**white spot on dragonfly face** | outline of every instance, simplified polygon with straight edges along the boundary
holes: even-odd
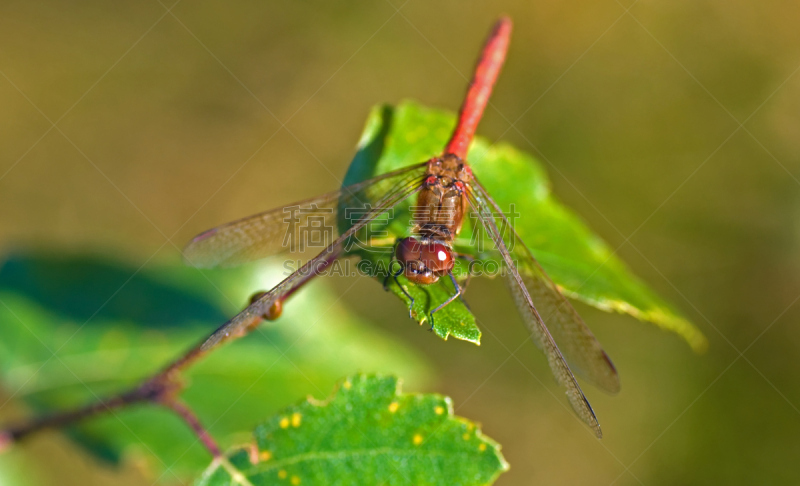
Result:
[[[447,254],[443,250],[439,250],[437,254],[439,261],[445,261],[447,258]]]

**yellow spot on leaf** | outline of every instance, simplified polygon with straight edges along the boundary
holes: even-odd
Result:
[[[259,460],[264,461],[270,460],[272,456],[270,451],[262,451],[259,455]]]
[[[469,440],[470,435],[468,434],[470,433],[464,433],[462,436],[463,440]]]
[[[285,429],[289,427],[290,423],[289,418],[285,417],[283,417],[280,421],[279,425],[280,425],[281,428]]]
[[[413,438],[413,441],[414,445],[419,445],[423,442],[423,438],[422,435],[418,434],[415,434]]]
[[[467,430],[471,432],[474,428],[474,424],[472,423],[468,423],[467,426]]]
[[[351,389],[352,384],[351,383],[349,380],[347,380],[343,383],[343,387],[348,390]]]
[[[395,413],[398,410],[399,406],[398,402],[392,402],[389,406],[388,408],[391,413]]]
[[[290,481],[292,485],[299,485],[301,482],[300,478],[296,476],[292,476]]]
[[[287,472],[284,470],[280,470],[278,473],[278,477],[281,479],[285,479],[287,476]]]
[[[480,451],[485,451],[486,449],[486,445],[485,443],[481,443],[478,448],[479,448]]]
[[[434,410],[437,415],[440,415],[444,413],[444,408],[440,406],[436,406]]]
[[[291,418],[291,423],[293,427],[299,427],[301,423],[302,417],[303,416],[299,413],[294,413]]]

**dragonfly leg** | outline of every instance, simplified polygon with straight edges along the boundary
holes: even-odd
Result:
[[[468,269],[466,278],[464,284],[462,285],[463,289],[462,293],[466,292],[466,288],[469,284],[470,280],[472,276],[472,266],[476,260],[473,256],[466,254],[455,254],[456,258],[464,260],[468,263]]]
[[[395,251],[399,240],[396,241],[392,253],[392,258],[390,262],[386,277],[384,278],[383,285],[384,291],[389,291],[388,285],[390,276],[403,293],[410,301],[409,310],[409,318],[413,320],[413,308],[415,300],[400,283],[398,278],[403,272],[403,266],[399,261],[395,259]],[[395,272],[392,271],[392,266],[396,261],[401,267]]]
[[[466,278],[462,286],[462,290],[459,297],[463,304],[471,311],[468,304],[464,298],[464,294],[471,280],[472,274],[472,264],[476,261],[474,257],[470,255],[464,254],[456,254],[456,258],[462,259],[468,262],[468,269]]]
[[[383,287],[384,291],[388,291],[389,289],[389,279],[393,277],[395,272],[392,271],[392,266],[396,261],[393,256],[390,261],[389,266],[387,270],[387,273],[383,280]]]
[[[413,308],[415,300],[400,283],[398,277],[403,271],[401,268],[399,271],[391,275],[397,285],[404,294],[410,301],[409,310],[409,318],[413,319]]]
[[[448,274],[455,288],[456,292],[445,301],[430,312],[431,328],[428,330],[433,331],[434,327],[434,314],[456,299],[460,297],[463,291],[462,287],[460,287],[452,272]]]
[[[392,248],[392,252],[386,275],[383,281],[383,288],[385,292],[389,290],[388,286],[390,277],[394,277],[397,281],[396,275],[393,275],[392,267],[394,263],[400,264],[400,269],[397,271],[402,272],[402,265],[396,258],[396,250],[399,240],[396,240]]]

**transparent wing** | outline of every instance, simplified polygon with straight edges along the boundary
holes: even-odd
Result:
[[[581,377],[610,393],[617,393],[620,388],[619,377],[612,362],[588,327],[534,257],[496,204],[479,183],[475,181],[474,188],[495,212],[493,219],[496,223],[500,220],[500,232],[515,264],[523,282],[535,304],[539,315],[546,324],[549,330],[572,369]]]
[[[347,220],[351,226],[363,218],[387,196],[422,177],[425,171],[426,162],[404,168],[363,181],[320,196],[277,208],[228,223],[204,232],[194,238],[183,251],[184,260],[190,265],[202,268],[237,265],[287,251],[296,252],[326,248],[340,233],[340,223]]]
[[[619,391],[619,380],[614,366],[588,328],[543,270],[508,222],[504,215],[477,181],[473,181],[469,193],[470,202],[504,262],[506,280],[517,307],[530,332],[533,341],[544,353],[558,383],[565,387],[570,404],[582,420],[592,427],[598,437],[603,436],[597,419],[574,376],[569,365],[592,382],[611,392]]]
[[[348,239],[359,231],[377,216],[387,211],[410,196],[421,190],[421,175],[419,180],[415,179],[405,182],[402,186],[398,186],[383,198],[379,199],[376,205],[370,209],[368,213],[357,221],[340,235],[320,253],[311,259],[281,282],[219,328],[202,344],[201,349],[206,351],[231,338],[240,336],[246,333],[250,327],[261,320],[260,316],[267,314],[274,304],[281,302],[301,286],[324,271],[332,262],[342,254],[344,246]]]

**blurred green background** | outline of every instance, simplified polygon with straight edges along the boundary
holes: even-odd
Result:
[[[430,106],[457,109],[481,41],[498,14],[509,14],[516,24],[508,60],[479,133],[493,140],[505,140],[538,157],[549,170],[556,196],[579,213],[645,281],[685,312],[710,339],[709,352],[699,357],[675,336],[629,318],[575,305],[618,366],[624,390],[615,398],[585,386],[606,435],[600,442],[568,410],[540,354],[528,343],[512,358],[508,354],[528,338],[502,282],[475,280],[466,295],[484,331],[483,345],[441,340],[410,322],[400,303],[369,279],[349,278],[314,284],[317,292],[328,292],[370,332],[414,355],[427,372],[410,372],[407,391],[438,391],[452,396],[458,414],[482,422],[485,433],[500,443],[511,468],[496,484],[787,484],[800,482],[800,388],[798,384],[800,196],[800,73],[800,4],[789,2],[698,1],[434,2],[200,2],[187,0],[166,6],[156,2],[7,2],[0,3],[0,250],[112,255],[134,269],[179,262],[179,249],[197,232],[235,218],[333,189],[340,184],[371,105],[411,98]],[[64,437],[50,432],[27,442],[0,470],[8,484],[35,468],[38,484],[152,484],[154,476],[130,460],[117,469],[72,448]],[[21,416],[25,386],[4,389],[0,417]],[[330,392],[330,379],[299,384],[284,402]],[[375,372],[367,355],[353,367]],[[143,374],[162,364],[143,363]]]

